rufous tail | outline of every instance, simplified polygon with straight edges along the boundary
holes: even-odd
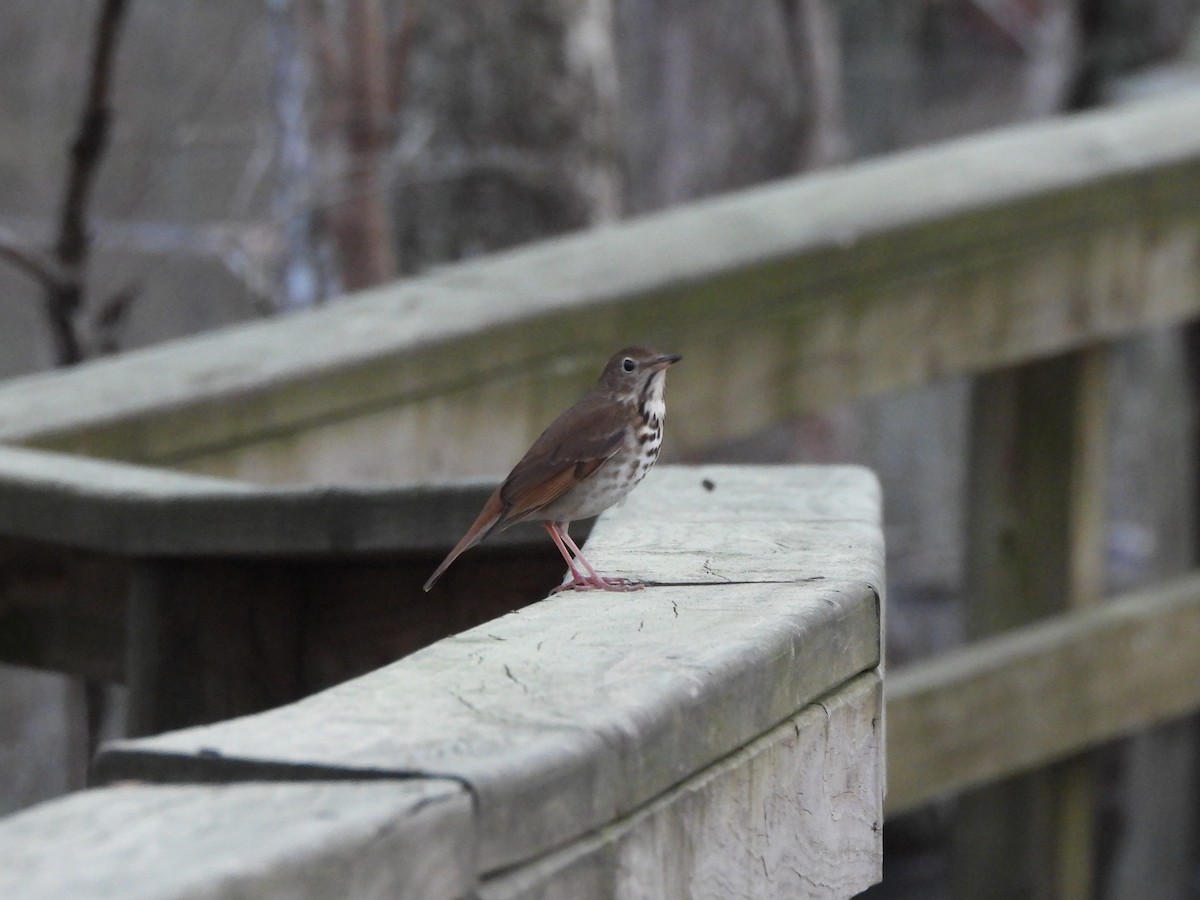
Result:
[[[500,523],[503,509],[499,488],[488,501],[472,525],[424,584],[423,590],[428,592],[439,578],[460,555],[485,538]]]

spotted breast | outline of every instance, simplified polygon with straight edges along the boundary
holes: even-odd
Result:
[[[625,418],[628,424],[619,449],[592,475],[576,484],[559,499],[542,510],[539,514],[552,521],[572,521],[592,517],[622,501],[629,492],[641,482],[657,460],[662,445],[665,410],[664,394],[665,371],[657,371],[649,378],[639,394],[628,397]]]

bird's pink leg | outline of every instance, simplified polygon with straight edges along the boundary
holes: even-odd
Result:
[[[582,575],[576,567],[575,562],[563,541],[562,537],[553,523],[547,521],[542,523],[554,542],[560,553],[568,565],[572,575],[572,580],[570,584],[561,584],[550,592],[554,593],[569,588],[576,590],[588,590],[594,586]]]
[[[569,535],[568,526],[564,523],[553,523],[552,528],[558,531],[561,539],[574,555],[576,560],[585,568],[588,574],[587,578],[582,579],[588,587],[581,586],[577,577],[572,583],[572,588],[576,590],[596,589],[612,591],[635,591],[643,588],[644,584],[621,578],[607,578],[599,574],[583,555],[580,549]],[[574,565],[571,571],[575,574]]]

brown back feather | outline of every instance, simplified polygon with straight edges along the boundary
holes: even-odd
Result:
[[[434,584],[458,556],[478,543],[495,529],[501,517],[502,507],[499,488],[497,489],[488,500],[474,522],[434,572],[424,585],[423,590],[428,592]]]
[[[628,410],[623,404],[600,392],[592,392],[557,418],[539,437],[500,487],[500,496],[504,510],[496,530],[517,522],[536,517],[538,512],[559,498],[573,486],[593,473],[620,449],[628,422]]]

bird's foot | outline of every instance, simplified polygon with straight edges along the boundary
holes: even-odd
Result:
[[[551,594],[567,591],[585,591],[600,590],[614,592],[631,592],[640,590],[645,587],[644,583],[618,577],[609,578],[598,576],[594,579],[589,577],[576,579],[563,583],[551,590]]]
[[[597,589],[587,581],[573,580],[558,585],[550,590],[551,595],[566,591],[584,591]]]
[[[609,578],[601,577],[600,580],[603,584],[602,590],[622,592],[630,592],[642,590],[645,586],[644,583],[620,577]]]

